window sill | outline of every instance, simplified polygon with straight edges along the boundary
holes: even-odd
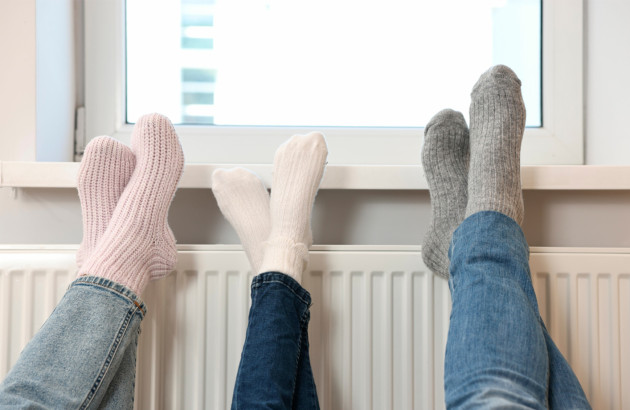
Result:
[[[555,166],[522,166],[523,189],[532,190],[630,190],[630,166],[610,166],[559,165]],[[327,169],[320,189],[406,190],[427,190],[428,186],[421,165],[390,166],[386,165],[330,165]],[[20,162],[0,161],[0,187],[27,188],[76,188],[76,183],[79,163],[63,162]],[[215,169],[233,167],[228,164],[186,164],[179,188],[209,188],[211,184],[211,175]],[[270,188],[272,180],[272,164],[254,164],[252,165],[237,165],[250,169],[258,174]]]

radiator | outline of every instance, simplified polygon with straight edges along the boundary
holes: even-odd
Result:
[[[451,299],[446,282],[432,275],[422,263],[419,246],[318,246],[313,253],[303,283],[313,296],[309,333],[311,358],[322,409],[443,409],[443,361]],[[181,246],[176,273],[163,280],[150,284],[144,296],[149,311],[142,325],[138,362],[136,409],[225,409],[229,406],[247,323],[251,274],[247,260],[239,246],[211,246]],[[630,250],[533,248],[531,258],[532,273],[541,313],[554,339],[575,370],[594,408],[601,409],[630,409]],[[0,246],[0,379],[4,377],[24,346],[46,319],[74,276],[74,246]]]

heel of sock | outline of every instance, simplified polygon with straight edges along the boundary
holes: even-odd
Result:
[[[294,278],[296,281],[301,282],[301,277],[307,266],[309,259],[309,251],[307,246],[303,243],[298,243],[286,238],[273,238],[265,244],[265,255],[259,273],[270,272],[278,272],[286,274]]]

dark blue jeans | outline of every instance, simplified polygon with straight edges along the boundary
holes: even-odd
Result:
[[[308,330],[311,300],[310,294],[293,279],[287,275],[275,272],[268,272],[256,276],[252,281],[251,290],[252,305],[250,309],[248,326],[233,394],[232,409],[320,409],[309,357]]]
[[[448,408],[515,408],[590,409],[584,393],[574,373],[550,337],[540,316],[529,269],[529,248],[519,225],[512,219],[498,212],[483,211],[468,217],[454,233],[449,255],[451,261],[449,285],[453,302],[445,362],[445,383],[446,403]]]

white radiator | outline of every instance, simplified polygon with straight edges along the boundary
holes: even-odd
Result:
[[[443,357],[448,325],[450,299],[446,282],[430,274],[423,264],[417,246],[319,246],[313,254],[304,285],[314,297],[309,331],[312,362],[322,409],[420,409],[443,408]],[[246,328],[251,277],[247,260],[238,246],[181,246],[176,274],[150,285],[144,296],[149,312],[142,326],[138,367],[136,409],[228,409]],[[532,273],[542,315],[558,345],[576,371],[595,409],[630,409],[630,252],[626,250],[568,249],[533,248],[531,257]],[[4,376],[23,348],[52,310],[74,276],[74,247],[0,246],[0,379]]]

